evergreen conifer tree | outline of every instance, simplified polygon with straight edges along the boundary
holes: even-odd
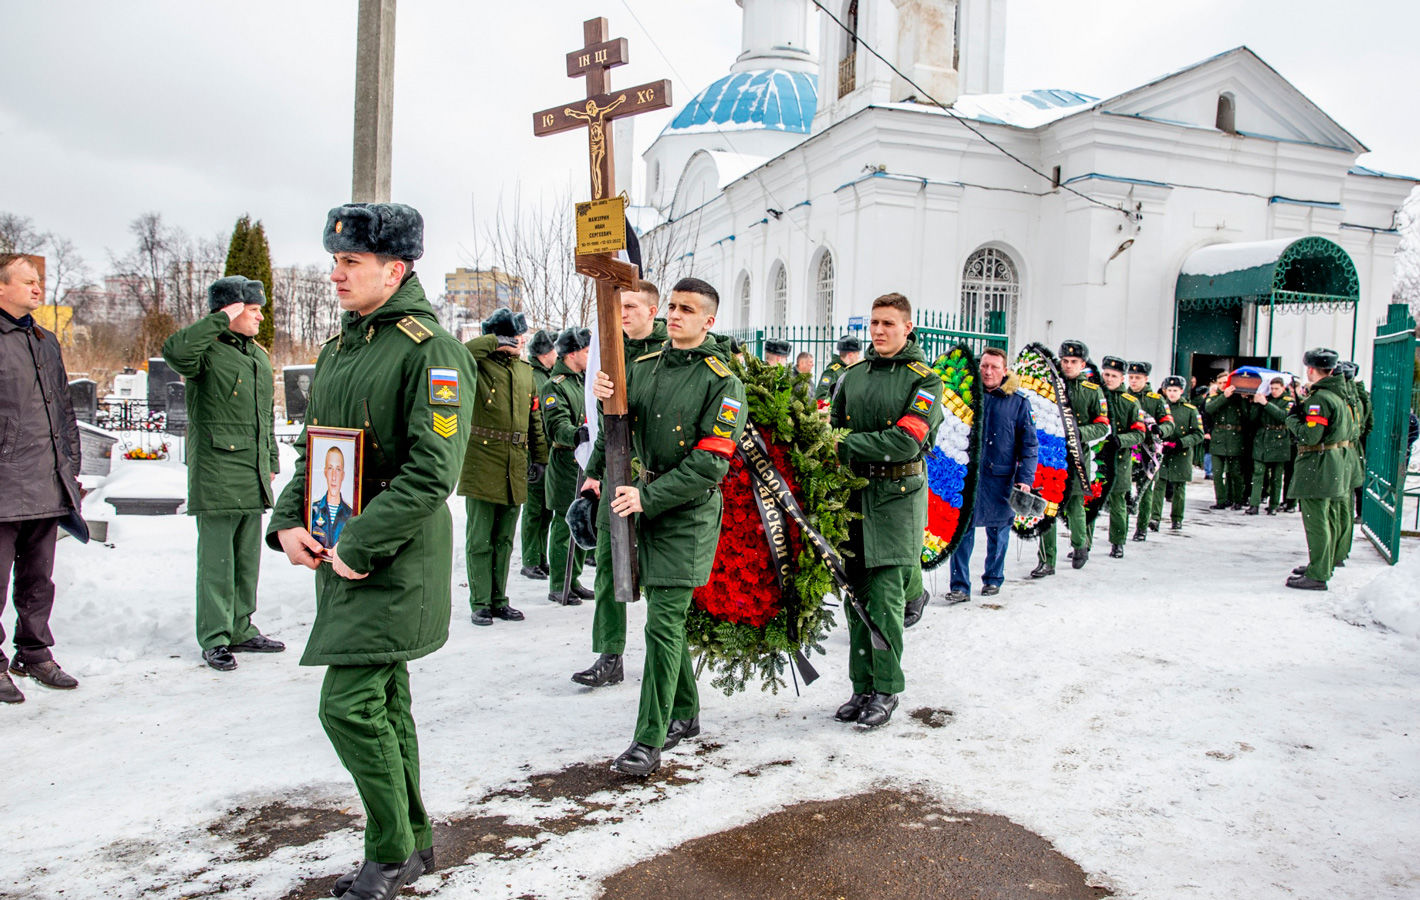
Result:
[[[257,338],[258,342],[269,349],[273,347],[274,336],[273,299],[273,281],[268,242],[261,222],[252,223],[249,215],[243,215],[235,224],[228,251],[224,274],[228,276],[239,275],[262,282],[265,297],[264,316]]]

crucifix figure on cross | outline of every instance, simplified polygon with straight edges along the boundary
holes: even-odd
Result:
[[[569,78],[585,77],[587,97],[533,114],[534,135],[544,136],[587,127],[589,171],[593,202],[616,196],[612,134],[606,126],[614,119],[671,107],[670,80],[659,80],[621,91],[610,90],[608,70],[628,62],[626,38],[610,39],[607,19],[597,18],[584,22],[584,47],[567,54],[567,73]],[[602,403],[606,466],[603,490],[614,495],[616,488],[630,484],[630,425],[627,407],[620,302],[621,289],[635,290],[640,274],[638,267],[617,258],[614,253],[577,254],[576,271],[596,281],[598,326],[601,365],[614,384],[613,396]],[[635,541],[630,518],[612,515],[610,526],[613,577],[616,601],[629,602],[636,596]]]

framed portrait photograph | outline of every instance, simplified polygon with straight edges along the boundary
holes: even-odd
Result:
[[[315,367],[314,365],[291,365],[283,368],[284,407],[288,421],[305,421]]]
[[[338,543],[343,526],[361,511],[361,485],[363,461],[363,433],[361,429],[322,427],[307,427],[307,437],[305,509],[307,531],[321,544],[325,555]]]

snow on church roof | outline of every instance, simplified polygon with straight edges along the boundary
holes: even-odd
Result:
[[[1254,242],[1224,243],[1201,248],[1190,255],[1181,268],[1180,275],[1216,276],[1242,271],[1276,262],[1289,246],[1298,241],[1297,236]]]
[[[1099,98],[1073,91],[1048,89],[1006,94],[988,94],[964,95],[958,98],[952,108],[957,115],[982,122],[1030,129],[1044,125],[1079,111],[1098,102]]]
[[[779,69],[764,69],[731,74],[715,81],[682,109],[662,134],[690,134],[735,131],[765,130],[808,135],[817,106],[817,79],[815,75]]]

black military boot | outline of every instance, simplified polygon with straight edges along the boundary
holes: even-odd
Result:
[[[287,646],[282,642],[261,634],[257,635],[245,641],[230,645],[229,650],[234,653],[239,652],[272,653],[283,652]]]
[[[1160,519],[1154,519],[1149,522],[1149,530],[1156,532],[1160,531]]]
[[[471,617],[472,624],[478,626],[491,626],[493,623],[493,618],[491,610],[485,607],[481,607],[474,610]]]
[[[588,669],[572,674],[571,679],[576,683],[590,687],[597,687],[618,684],[624,680],[624,670],[621,654],[601,654],[593,664]]]
[[[388,864],[367,860],[362,864],[351,884],[340,896],[347,900],[393,900],[403,886],[418,878],[425,871],[419,853],[415,852],[403,863]]]
[[[1291,572],[1292,575],[1304,575],[1308,567],[1307,563],[1294,568]]]
[[[337,879],[331,891],[332,896],[341,897],[345,895],[358,876],[361,867],[357,868]],[[434,851],[432,847],[416,851],[416,855],[422,864],[422,874],[434,871]],[[411,881],[417,880],[419,876],[415,876]]]
[[[1030,578],[1041,578],[1051,576],[1055,574],[1055,567],[1044,561],[1040,561],[1037,566],[1030,573]]]
[[[1244,510],[1246,508],[1244,504],[1240,502],[1236,502],[1230,505],[1230,509],[1234,511]]]
[[[1260,514],[1259,506],[1255,505],[1252,505],[1247,507],[1245,514],[1251,516],[1256,516]]]
[[[871,692],[853,694],[848,701],[838,708],[834,717],[841,722],[855,722],[864,707],[872,696]]]
[[[672,720],[669,724],[666,740],[662,747],[662,752],[672,749],[683,740],[699,736],[701,732],[698,714],[690,719],[684,719]]]
[[[1136,542],[1145,542],[1147,539],[1147,531],[1139,530],[1132,535],[1132,540]]]
[[[1089,557],[1089,550],[1085,548],[1081,548],[1076,550],[1072,558],[1071,556],[1073,569],[1082,569],[1087,562]]]
[[[522,566],[519,573],[524,577],[534,580],[547,580],[549,575],[537,566]]]
[[[1328,589],[1326,582],[1315,580],[1303,574],[1299,575],[1294,575],[1286,580],[1286,586],[1290,588],[1305,590],[1324,591]]]
[[[231,671],[237,669],[237,662],[231,653],[230,649],[226,646],[219,645],[202,651],[202,658],[208,666],[218,671]]]
[[[592,590],[580,585],[574,583],[570,592],[574,598],[579,598],[583,600],[591,599],[595,596]]]
[[[1231,504],[1225,502],[1221,503],[1216,503],[1209,506],[1210,509],[1219,510],[1225,510],[1230,508]]]
[[[904,627],[910,627],[916,624],[921,618],[926,605],[929,599],[929,593],[924,590],[919,596],[913,600],[909,600],[906,604],[904,615]]]
[[[1266,511],[1266,515],[1271,516],[1277,515],[1277,507],[1269,505]]]
[[[1109,554],[1111,558],[1124,558],[1124,544],[1112,544],[1111,549]]]
[[[576,595],[571,593],[564,595],[559,592],[550,592],[548,596],[549,601],[565,606],[570,606],[581,605],[582,601]]]
[[[507,621],[522,621],[525,617],[522,612],[508,605],[491,608],[491,614],[493,617]]]
[[[640,777],[648,776],[659,768],[661,750],[638,742],[632,744],[629,748],[613,761],[611,769],[622,774]]]
[[[1181,531],[1183,528],[1183,523],[1180,521],[1171,522],[1171,531]]]
[[[898,704],[898,696],[894,694],[875,692],[858,716],[857,724],[866,728],[875,728],[887,723]]]

